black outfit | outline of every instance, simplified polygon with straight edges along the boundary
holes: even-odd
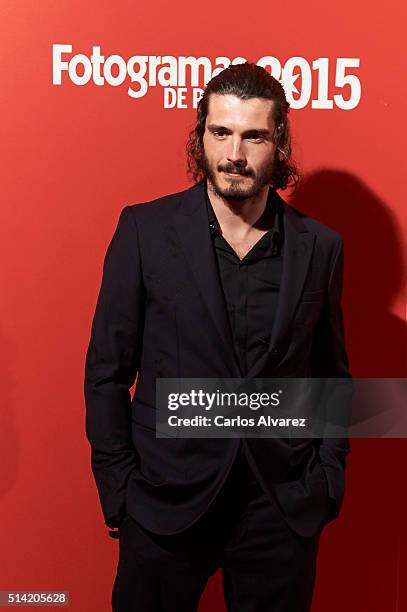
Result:
[[[130,611],[191,612],[197,609],[201,595],[209,578],[218,568],[222,568],[224,598],[229,609],[238,612],[305,612],[311,604],[319,537],[319,532],[311,538],[301,539],[292,532],[259,484],[250,467],[241,442],[233,467],[220,492],[201,518],[190,528],[176,535],[159,535],[147,530],[127,514],[120,528],[120,557],[112,595],[112,609],[118,612]],[[221,229],[207,194],[206,198],[209,226],[213,242],[236,355],[242,378],[267,349],[277,307],[281,276],[283,233],[276,205],[270,191],[265,210],[259,222],[267,232],[241,260],[222,235]],[[154,572],[150,571],[147,560],[154,565]]]
[[[113,593],[114,611],[193,612],[210,573],[223,566],[226,602],[233,612],[307,612],[310,607],[319,535],[323,526],[338,515],[344,492],[345,457],[349,451],[348,439],[188,439],[155,437],[155,377],[242,377],[309,377],[349,377],[341,311],[342,241],[338,234],[287,206],[276,193],[270,191],[266,214],[278,211],[270,230],[241,262],[208,222],[208,202],[203,182],[185,191],[144,204],[125,207],[107,252],[85,368],[86,428],[92,451],[92,465],[107,526],[120,526],[120,557]],[[263,324],[257,328],[243,306],[256,304]],[[285,244],[276,241],[276,225],[281,218]],[[348,409],[349,397],[333,397],[332,403]],[[128,392],[138,372],[137,385],[133,401]]]

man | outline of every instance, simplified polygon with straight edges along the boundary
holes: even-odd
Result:
[[[118,529],[120,552],[112,599],[115,612],[145,611],[194,612],[209,576],[222,567],[226,609],[236,612],[304,612],[310,610],[319,538],[323,526],[339,514],[344,491],[345,457],[349,451],[348,439],[156,438],[155,379],[160,378],[349,377],[341,311],[342,241],[337,233],[288,206],[275,191],[297,181],[296,169],[290,157],[289,108],[282,86],[261,67],[248,63],[227,68],[209,82],[197,110],[197,122],[187,145],[189,169],[196,183],[192,188],[150,202],[124,207],[107,251],[85,367],[85,393],[87,413],[87,435],[92,448],[92,466],[107,526]],[[133,402],[128,391],[138,376]]]

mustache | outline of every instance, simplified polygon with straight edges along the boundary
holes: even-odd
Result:
[[[219,166],[217,170],[230,173],[235,173],[244,176],[250,176],[253,174],[251,170],[246,168],[242,168],[236,167],[232,165],[229,165],[225,166]]]

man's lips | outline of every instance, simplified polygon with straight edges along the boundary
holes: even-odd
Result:
[[[225,174],[229,176],[237,177],[241,177],[244,178],[245,176],[240,173],[234,172],[228,172],[224,171]]]

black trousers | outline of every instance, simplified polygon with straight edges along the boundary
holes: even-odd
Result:
[[[157,535],[145,529],[128,514],[120,526],[118,566],[112,592],[112,612],[193,612],[197,610],[199,601],[209,578],[218,568],[222,569],[224,598],[228,612],[309,612],[314,588],[316,563],[320,533],[311,538],[303,538],[290,529],[279,511],[265,494],[252,473],[242,447],[220,493],[203,516],[187,530],[175,535]]]

